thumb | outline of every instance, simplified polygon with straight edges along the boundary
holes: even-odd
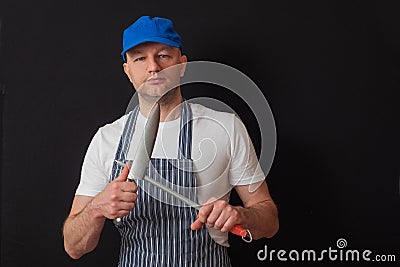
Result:
[[[120,174],[114,181],[123,182],[125,182],[127,179],[129,172],[131,164],[132,163],[126,163],[121,173]]]

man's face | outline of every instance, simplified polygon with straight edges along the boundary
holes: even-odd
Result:
[[[159,97],[178,85],[180,78],[184,75],[185,65],[179,63],[187,63],[187,57],[181,54],[179,48],[173,47],[159,43],[147,42],[137,46],[128,51],[126,55],[127,62],[123,64],[124,70],[139,95],[151,97]]]

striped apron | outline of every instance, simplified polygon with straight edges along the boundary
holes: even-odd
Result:
[[[213,267],[231,266],[226,247],[218,244],[211,238],[205,227],[195,231],[190,229],[190,224],[196,220],[197,210],[184,204],[179,200],[145,181],[138,180],[138,198],[135,205],[130,214],[122,218],[122,223],[115,224],[121,236],[121,246],[118,266],[124,267],[131,266],[186,266]],[[147,172],[148,176],[193,200],[196,201],[196,180],[193,170],[193,164],[191,158],[192,126],[192,113],[188,103],[183,100],[181,112],[178,157],[177,159],[151,158]],[[129,114],[128,119],[121,136],[115,158],[120,161],[125,161],[129,146],[135,127],[136,120],[139,110],[137,105],[134,110]],[[123,168],[114,162],[109,181],[114,180],[121,172]]]

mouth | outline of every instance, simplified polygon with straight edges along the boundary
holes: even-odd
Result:
[[[146,83],[152,85],[163,83],[167,80],[166,79],[161,77],[154,77],[147,79]]]

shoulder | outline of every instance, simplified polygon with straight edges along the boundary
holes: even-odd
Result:
[[[202,121],[205,120],[205,121],[210,120],[218,121],[220,123],[226,124],[230,124],[234,122],[235,118],[235,114],[233,113],[223,111],[219,111],[215,109],[207,107],[201,104],[195,103],[190,103],[190,106],[192,110],[194,120]]]
[[[237,132],[242,133],[247,131],[245,126],[237,114],[227,111],[221,111],[211,108],[205,106],[201,104],[195,103],[189,103],[192,110],[193,115],[193,119],[195,123],[199,123],[203,125],[217,124],[221,126],[230,133]]]
[[[111,139],[118,138],[121,134],[122,132],[129,115],[129,113],[128,113],[115,120],[112,122],[105,124],[99,128],[96,134],[99,137],[107,139]]]

